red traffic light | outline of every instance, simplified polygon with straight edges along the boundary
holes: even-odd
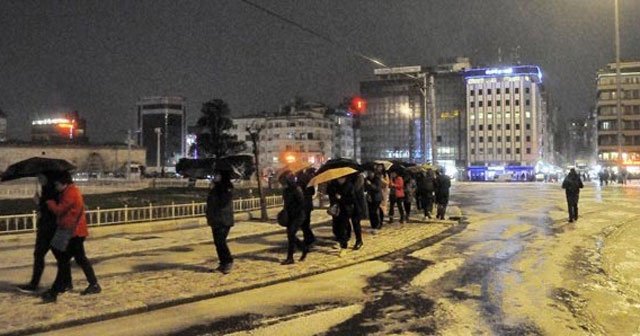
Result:
[[[367,104],[366,100],[358,96],[351,98],[351,102],[349,107],[349,111],[355,114],[363,114],[366,110]]]

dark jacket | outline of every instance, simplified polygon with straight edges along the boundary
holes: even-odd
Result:
[[[344,214],[350,216],[354,215],[356,197],[353,183],[348,179],[342,184],[337,184],[336,197],[336,202],[339,206],[341,214]],[[337,195],[341,195],[338,199]]]
[[[365,178],[360,174],[356,174],[353,179],[354,192],[354,215],[362,218],[366,216],[367,208],[365,196]]]
[[[580,190],[583,186],[583,183],[580,178],[579,175],[570,173],[565,178],[563,182],[562,187],[565,191],[567,197],[572,197],[579,196]]]
[[[429,194],[433,193],[435,189],[435,180],[433,176],[433,175],[424,173],[426,174],[420,174],[418,175],[417,184],[417,192],[422,195]]]
[[[210,190],[207,200],[206,216],[208,225],[213,226],[221,225],[230,227],[234,225],[233,210],[233,200],[232,187],[227,185],[217,184]]]
[[[57,191],[52,183],[48,183],[42,187],[38,206],[38,211],[39,215],[37,223],[37,228],[38,230],[54,232],[56,228],[56,217],[54,213],[49,209],[46,203],[49,200],[53,200],[57,202],[59,196]]]
[[[284,204],[283,209],[287,212],[289,225],[294,225],[298,226],[301,225],[306,217],[304,205],[305,202],[304,197],[302,190],[299,186],[292,182],[288,186],[283,189],[283,193],[282,195]]]
[[[315,193],[315,189],[313,186],[307,187],[309,181],[312,179],[313,175],[309,173],[305,172],[300,172],[297,176],[298,185],[299,185],[303,192],[304,199],[304,203],[307,211],[313,210],[313,197]]]
[[[378,175],[374,175],[373,178],[367,178],[365,182],[365,189],[372,202],[382,202],[382,183],[381,179]]]
[[[444,174],[439,174],[435,180],[435,200],[437,204],[444,204],[444,205],[448,204],[449,198],[449,190],[451,186],[450,178]]]

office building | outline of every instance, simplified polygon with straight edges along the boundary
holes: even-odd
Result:
[[[598,134],[597,153],[599,163],[604,166],[626,166],[628,171],[635,173],[640,172],[640,61],[620,63],[621,83],[621,111],[617,111],[617,90],[616,63],[608,64],[605,68],[598,71],[597,76],[597,130]],[[618,138],[620,142],[621,158],[618,154]]]
[[[185,124],[186,116],[186,111],[185,98],[177,96],[169,96],[165,97],[144,97],[137,103],[138,121],[138,128],[140,131],[138,138],[138,144],[146,148],[146,165],[152,169],[159,170],[163,167],[174,167],[179,159],[186,156],[186,128]]]
[[[512,180],[530,180],[534,178],[536,165],[543,155],[543,129],[547,119],[545,104],[542,97],[542,73],[539,67],[531,65],[498,68],[474,69],[465,71],[467,98],[467,122],[468,132],[467,139],[468,147],[467,151],[469,166],[468,177],[472,180],[492,180],[504,175],[510,176]]]

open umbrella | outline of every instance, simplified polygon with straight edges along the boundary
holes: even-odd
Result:
[[[350,167],[341,167],[327,170],[317,175],[308,182],[307,186],[315,186],[319,184],[324,183],[346,176],[356,173],[359,171]]]
[[[374,161],[375,164],[379,164],[383,165],[385,170],[389,170],[393,164],[392,162],[385,160],[378,160]]]
[[[276,174],[276,178],[279,179],[282,174],[288,171],[292,173],[293,174],[295,174],[308,168],[312,166],[310,163],[306,162],[292,162],[294,163],[289,163],[284,166],[277,171]]]
[[[335,159],[331,159],[326,162],[317,170],[316,175],[318,175],[330,169],[340,168],[347,167],[351,168],[355,170],[360,170],[361,168],[359,164],[353,160],[344,158],[337,158]]]
[[[63,159],[58,159],[39,157],[34,157],[15,163],[9,166],[0,178],[0,181],[7,181],[27,177],[34,177],[39,174],[43,174],[55,172],[70,171],[76,169],[76,166]]]

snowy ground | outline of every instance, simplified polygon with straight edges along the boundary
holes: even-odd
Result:
[[[95,266],[105,285],[105,293],[83,300],[75,293],[63,295],[53,308],[36,304],[38,300],[11,291],[9,286],[15,279],[0,271],[1,297],[0,319],[9,331],[47,325],[94,316],[99,312],[122,311],[125,306],[142,313],[54,331],[59,335],[113,334],[124,335],[221,335],[391,335],[632,335],[640,333],[640,188],[612,186],[602,189],[593,184],[586,185],[580,200],[580,220],[568,224],[563,191],[555,184],[456,184],[452,200],[460,205],[466,218],[459,223],[415,223],[387,226],[377,235],[366,234],[364,249],[339,256],[329,239],[330,231],[326,226],[317,230],[323,239],[308,261],[285,267],[276,263],[283,258],[283,233],[271,233],[234,240],[232,249],[239,252],[238,267],[228,276],[208,273],[215,260],[209,244],[194,244],[168,251],[156,250],[128,257],[106,258]],[[184,303],[161,310],[162,302]],[[75,273],[76,287],[84,283],[82,275]]]

